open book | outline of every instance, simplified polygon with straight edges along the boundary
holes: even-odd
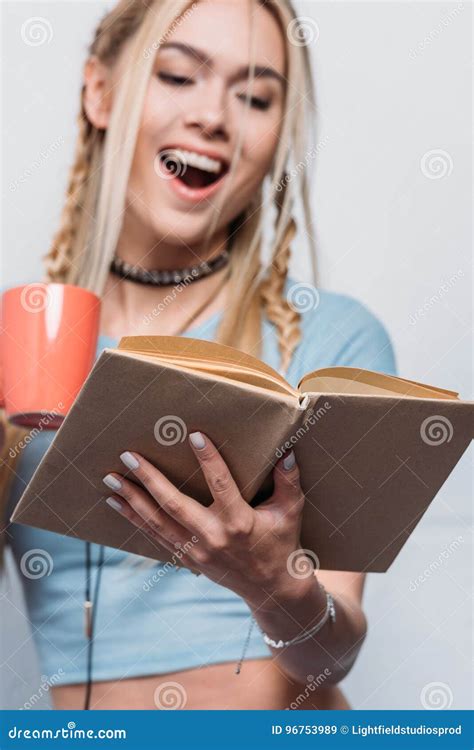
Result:
[[[300,545],[317,556],[321,569],[360,571],[386,571],[473,438],[473,402],[461,401],[455,392],[396,377],[350,367],[330,367],[306,374],[294,389],[278,372],[258,359],[229,346],[186,337],[140,336],[122,338],[118,348],[104,349],[16,507],[12,520],[164,561],[180,561],[108,507],[104,500],[110,493],[101,480],[110,471],[125,473],[119,457],[124,450],[137,451],[153,463],[183,492],[208,506],[213,500],[186,435],[198,429],[210,437],[225,460],[245,500],[255,506],[273,493],[272,468],[285,451],[294,449],[306,498]]]

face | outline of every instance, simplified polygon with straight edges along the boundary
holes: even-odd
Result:
[[[219,206],[219,217],[216,231],[223,230],[250,202],[270,168],[278,142],[284,103],[285,46],[278,24],[268,10],[254,3],[254,24],[256,36],[255,81],[250,91],[249,69],[250,29],[247,3],[242,0],[201,0],[174,28],[158,51],[147,93],[129,181],[127,215],[134,225],[141,224],[154,238],[165,236],[170,240],[191,244],[202,241]],[[232,177],[227,173],[240,136],[242,146],[236,170]],[[251,92],[250,109],[246,104],[246,96]]]

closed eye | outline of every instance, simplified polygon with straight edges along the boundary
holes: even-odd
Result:
[[[265,111],[269,109],[271,102],[267,100],[256,97],[250,97],[250,106],[261,111]],[[245,103],[247,99],[246,94],[239,94],[239,99]]]
[[[182,76],[179,76],[164,72],[158,73],[158,78],[167,84],[176,86],[191,85],[194,83],[193,79]],[[262,111],[265,111],[269,109],[271,102],[259,97],[250,97],[250,106],[255,109]],[[247,98],[245,94],[240,94],[238,98],[245,103]]]
[[[161,72],[158,74],[158,78],[164,82],[173,85],[179,85],[177,86],[185,85],[189,85],[193,83],[193,79],[182,76],[177,76],[169,73]]]

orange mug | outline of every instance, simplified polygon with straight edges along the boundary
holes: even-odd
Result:
[[[9,289],[4,292],[1,299],[0,369],[5,412],[10,422],[21,426],[55,429],[59,427],[75,399],[94,363],[98,337],[100,313],[100,299],[93,293],[80,287],[68,284],[38,282]]]

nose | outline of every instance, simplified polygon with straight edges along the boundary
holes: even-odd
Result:
[[[185,116],[185,123],[188,128],[194,129],[205,137],[215,139],[227,140],[229,136],[229,131],[227,117],[225,95],[223,89],[219,84],[212,87],[210,85],[205,92],[201,92],[199,99]]]

